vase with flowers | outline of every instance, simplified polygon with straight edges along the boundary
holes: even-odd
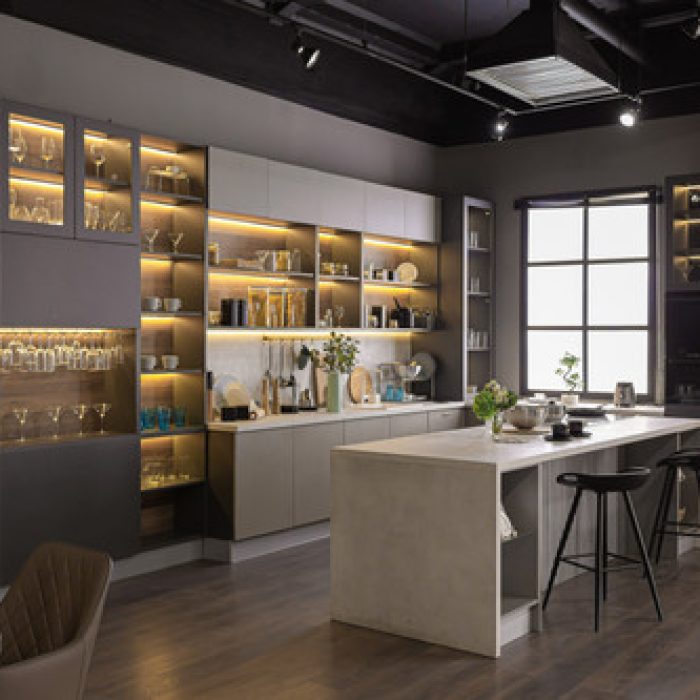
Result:
[[[328,412],[341,412],[343,405],[343,387],[348,375],[356,364],[359,347],[359,341],[352,338],[348,335],[341,333],[337,333],[333,331],[323,345],[322,352],[314,351],[314,363],[326,370],[328,376],[326,406]]]
[[[487,424],[491,435],[494,438],[501,433],[503,425],[503,413],[517,403],[517,395],[506,387],[499,384],[494,378],[486,383],[482,390],[476,395],[473,402],[473,409],[475,416]]]

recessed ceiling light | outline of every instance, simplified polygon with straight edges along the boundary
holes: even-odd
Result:
[[[307,70],[311,70],[317,64],[321,54],[320,48],[309,45],[302,41],[301,37],[297,37],[292,46],[295,53],[299,56],[302,63]]]
[[[498,141],[502,141],[508,129],[509,125],[509,121],[507,117],[506,112],[502,110],[498,114],[496,118],[493,123],[493,137]]]
[[[621,125],[627,128],[631,128],[635,126],[639,120],[640,114],[639,100],[637,99],[632,103],[625,106],[619,113],[618,118]]]

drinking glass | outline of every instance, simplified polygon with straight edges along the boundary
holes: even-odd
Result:
[[[342,322],[344,318],[345,314],[345,310],[344,306],[340,305],[336,305],[335,308],[336,327],[342,327]]]
[[[61,225],[63,222],[63,202],[62,198],[57,198],[49,201],[49,223],[56,225]]]
[[[15,164],[21,165],[24,161],[28,152],[28,146],[20,127],[10,127],[9,150]]]
[[[97,412],[100,419],[100,433],[103,434],[105,433],[104,424],[105,418],[107,414],[111,408],[111,404],[103,402],[92,405],[93,409]]]
[[[99,179],[105,175],[101,171],[102,166],[106,163],[106,154],[104,145],[101,141],[92,143],[89,148],[90,156],[95,166],[95,177]]]
[[[49,136],[41,136],[41,159],[45,169],[49,169],[51,162],[55,159],[57,152],[57,145],[55,139]]]
[[[175,427],[181,428],[186,426],[186,419],[187,411],[186,407],[182,406],[176,406],[173,411],[173,420]]]
[[[170,428],[171,410],[169,407],[163,406],[159,406],[157,410],[158,427],[161,432],[168,432]]]
[[[20,434],[19,441],[26,441],[25,431],[25,427],[29,413],[28,409],[24,407],[14,407],[12,410],[18,422],[20,429]]]
[[[73,410],[79,421],[79,435],[84,436],[83,425],[84,418],[89,408],[87,404],[81,404],[74,405]]]
[[[162,171],[156,165],[152,165],[148,168],[146,180],[146,189],[154,191],[162,190]]]
[[[35,222],[44,224],[49,223],[50,215],[49,209],[46,205],[45,197],[36,197],[34,206],[31,212],[31,220]]]
[[[16,188],[10,187],[9,194],[9,216],[11,219],[15,219],[16,209],[17,209],[18,195]]]
[[[174,233],[175,232],[167,234],[171,244],[171,248],[173,253],[179,253],[178,248],[184,237],[184,232]]]
[[[63,407],[62,405],[54,405],[47,408],[47,412],[49,416],[53,423],[53,435],[54,439],[58,439],[60,434],[60,418],[62,413]]]
[[[147,243],[147,251],[151,253],[155,253],[155,247],[154,249],[155,242],[158,237],[160,232],[157,228],[152,229],[152,230],[144,232],[144,237]]]

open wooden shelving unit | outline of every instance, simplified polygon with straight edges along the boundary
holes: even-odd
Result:
[[[154,137],[142,136],[139,149],[140,157],[141,286],[141,297],[180,298],[183,306],[178,312],[141,312],[141,354],[155,354],[158,363],[154,371],[140,371],[140,407],[154,409],[159,406],[184,407],[186,413],[185,426],[175,426],[173,417],[167,430],[153,429],[141,429],[141,545],[145,548],[203,535],[206,467],[205,371],[206,361],[205,303],[206,297],[205,251],[206,247],[206,149]],[[178,355],[179,364],[176,370],[163,369],[160,356],[167,354]],[[158,230],[151,250],[147,239]],[[181,233],[183,237],[176,246],[173,236]]]

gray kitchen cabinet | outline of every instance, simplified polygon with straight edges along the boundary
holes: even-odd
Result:
[[[216,148],[209,147],[208,166],[209,206],[211,210],[237,214],[242,214],[266,217],[269,215],[269,161],[266,159]]]
[[[293,429],[288,429],[252,431],[243,433],[235,436],[234,481],[234,510],[235,520],[234,531],[236,540],[286,529],[292,526],[292,479]]]
[[[428,432],[436,432],[448,430],[452,430],[464,427],[465,423],[465,413],[464,409],[447,409],[428,412]]]
[[[318,223],[323,226],[360,231],[364,228],[365,188],[363,182],[356,179],[325,173],[319,173],[320,189],[319,187],[320,213]]]
[[[97,327],[138,328],[140,321],[140,272],[138,247],[132,246],[5,233],[0,238],[0,325],[22,327]]]
[[[343,422],[294,428],[293,444],[293,525],[296,526],[319,521],[328,518],[330,514],[330,453],[332,448],[343,444]]]
[[[405,228],[404,197],[405,191],[400,189],[372,183],[365,183],[365,232],[400,237],[404,237]]]
[[[392,438],[410,436],[428,432],[428,419],[427,412],[422,412],[418,413],[412,413],[393,416],[390,417],[390,435]]]
[[[439,201],[436,197],[418,192],[403,191],[404,207],[404,238],[422,242],[434,243],[439,241]]]
[[[369,418],[345,421],[344,426],[344,444],[348,445],[377,440],[386,439],[390,438],[390,421],[389,417],[367,417]]]
[[[314,170],[297,166],[271,161],[269,165],[269,217],[295,222],[313,224],[318,222],[321,210],[319,192],[319,188],[321,180],[320,173]]]

